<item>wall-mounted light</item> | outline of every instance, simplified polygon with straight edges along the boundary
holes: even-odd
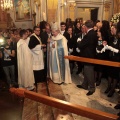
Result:
[[[70,3],[70,7],[75,7],[76,5],[76,3]]]
[[[68,0],[68,2],[75,2],[75,0]]]
[[[70,7],[75,7],[76,5],[76,4],[75,0],[67,0],[67,4],[68,2]]]
[[[65,7],[67,4],[65,1],[64,3]]]
[[[34,0],[34,2],[39,8],[41,4],[40,1],[40,0]]]
[[[63,7],[67,5],[67,3],[65,1],[63,4],[62,2],[60,6]]]

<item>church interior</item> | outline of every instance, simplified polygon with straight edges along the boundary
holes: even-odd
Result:
[[[78,67],[76,63],[71,74],[72,82],[71,84],[54,84],[50,79],[46,82],[42,82],[38,83],[34,91],[19,90],[18,88],[11,88],[11,90],[6,88],[6,80],[4,72],[2,69],[1,59],[0,62],[0,120],[120,120],[120,104],[119,109],[115,109],[115,107],[120,101],[120,81],[116,88],[113,97],[108,97],[105,92],[108,83],[105,75],[101,79],[101,84],[98,86],[96,86],[96,90],[94,94],[89,96],[86,95],[87,91],[84,89],[77,88],[76,85],[83,83],[84,76],[82,73],[76,74]],[[83,23],[88,20],[91,20],[95,22],[98,20],[101,21],[105,20],[115,24],[120,21],[120,0],[0,0],[0,38],[3,31],[8,31],[24,29],[33,29],[34,26],[41,26],[41,22],[48,21],[46,22],[51,23],[57,22],[60,28],[60,22],[65,22],[68,17],[73,22],[78,18]],[[116,65],[120,65],[117,62]],[[104,65],[106,64],[100,63]],[[111,62],[108,66],[110,66]],[[0,45],[1,47],[1,40]]]
[[[0,17],[0,28],[15,28],[13,27],[22,28],[33,28],[34,25],[39,24],[39,22],[44,20],[50,22],[48,23],[54,22],[58,22],[65,21],[67,17],[68,18],[71,18],[73,22],[76,18],[80,18],[84,20],[85,21],[93,18],[94,21],[94,19],[99,20],[111,20],[112,16],[114,16],[114,14],[119,13],[119,0],[112,0],[114,1],[106,0],[50,0],[52,1],[46,0],[45,1],[39,0],[25,0],[29,2],[28,5],[31,8],[28,8],[29,10],[30,11],[26,11],[28,15],[27,15],[23,17],[22,14],[23,11],[21,9],[21,13],[17,12],[18,11],[17,4],[18,0],[13,0],[14,4],[12,9],[8,9],[4,11],[2,10],[2,6],[1,6]],[[93,13],[91,12],[95,12],[93,14],[94,16],[90,15]],[[0,0],[2,5],[2,1],[4,1],[5,0]],[[22,15],[20,17],[19,19],[18,15]]]

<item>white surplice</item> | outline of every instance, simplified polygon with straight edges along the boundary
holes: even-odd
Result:
[[[42,43],[40,38],[37,36],[36,35],[34,32],[31,36],[34,36],[36,39],[37,40],[41,43],[37,45],[32,49],[31,50],[33,57],[33,70],[43,70],[44,68],[44,60],[43,56],[44,58],[43,51],[41,48]]]
[[[31,52],[28,46],[28,45],[25,40],[21,39],[20,39],[17,44],[17,52],[18,68],[18,81],[19,87],[29,88],[33,88],[34,87],[35,79],[34,81],[33,66],[33,57]]]

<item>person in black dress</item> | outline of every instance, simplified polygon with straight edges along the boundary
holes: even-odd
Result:
[[[103,44],[104,42],[108,42],[104,40],[104,36],[102,36],[102,32],[101,31],[102,27],[103,27],[101,22],[99,22],[95,25],[97,26],[97,30],[96,33],[97,31],[98,40],[96,48],[96,58],[98,59],[105,60],[106,58],[105,59],[106,55],[106,51],[104,52],[99,52],[104,48]],[[96,86],[99,86],[101,82],[101,80],[104,70],[104,66],[100,65],[95,65],[95,72]]]
[[[75,37],[73,33],[73,29],[70,25],[67,29],[67,32],[66,36],[65,36],[68,41],[67,43],[68,49],[70,55],[74,55],[76,50],[75,49],[75,40],[76,42]],[[73,73],[74,63],[74,61],[70,61],[70,65],[71,75]]]
[[[76,37],[81,33],[81,26],[80,22],[77,22],[75,26],[74,33]]]
[[[120,38],[118,38],[117,31],[117,29],[115,25],[114,24],[111,28],[111,35],[109,43],[107,48],[109,51],[109,59],[110,61],[119,62],[120,60],[120,52],[119,54],[120,46]],[[105,89],[105,93],[108,93],[107,97],[108,95],[108,97],[112,97],[115,91],[115,89],[119,79],[119,68],[115,67],[109,67],[108,72],[108,86],[106,90]]]

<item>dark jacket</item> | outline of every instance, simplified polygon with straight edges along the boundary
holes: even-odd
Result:
[[[75,26],[74,32],[75,36],[78,36],[81,32],[81,28],[79,29],[76,27]]]
[[[47,32],[44,32],[40,35],[42,43],[43,44],[47,45],[48,36]]]
[[[93,29],[91,30],[86,34],[82,40],[77,43],[78,48],[80,49],[81,55],[83,57],[91,58],[95,58],[96,52],[97,38],[98,40],[97,34]]]
[[[32,49],[36,47],[36,46],[40,44],[40,43],[35,36],[31,36],[30,39],[28,46],[31,50]],[[38,35],[38,37],[39,37],[39,36]]]
[[[70,39],[70,35],[71,34],[67,33],[65,35],[64,33],[64,37],[68,40],[67,41],[68,50],[70,48],[71,50],[74,46],[74,42],[75,38],[73,34],[71,38]]]

